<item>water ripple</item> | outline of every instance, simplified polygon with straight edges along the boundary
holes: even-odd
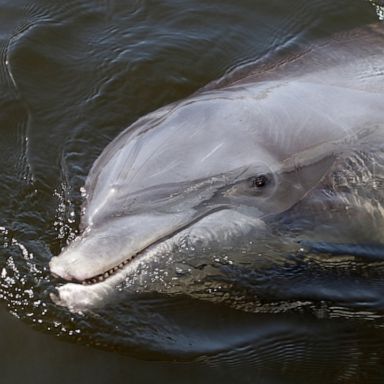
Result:
[[[271,57],[279,50],[305,44],[315,38],[343,29],[374,21],[370,5],[359,1],[258,1],[171,1],[139,0],[127,2],[114,0],[52,2],[47,0],[20,1],[0,5],[0,127],[2,136],[0,156],[1,187],[0,206],[0,295],[11,313],[38,329],[72,341],[144,357],[189,360],[204,355],[203,361],[212,366],[240,366],[247,363],[259,369],[266,365],[270,371],[282,370],[297,373],[300,364],[306,372],[326,371],[330,379],[337,376],[339,382],[358,381],[359,370],[368,370],[383,356],[374,348],[383,346],[382,323],[383,264],[378,260],[369,265],[357,256],[318,255],[298,244],[283,250],[267,243],[261,255],[245,253],[241,268],[234,267],[231,254],[216,254],[209,264],[202,258],[186,262],[183,252],[170,258],[165,270],[157,265],[152,270],[143,268],[136,281],[129,281],[137,290],[127,295],[122,286],[114,302],[100,311],[84,315],[74,315],[53,304],[49,298],[57,282],[48,271],[47,262],[77,234],[82,201],[81,188],[92,163],[108,142],[137,118],[163,105],[183,98],[234,68]],[[340,190],[348,172],[347,166],[338,181]],[[158,290],[137,294],[147,286]],[[350,167],[360,162],[357,155]],[[376,178],[378,190],[383,180]],[[237,293],[236,299],[231,298],[232,291]]]

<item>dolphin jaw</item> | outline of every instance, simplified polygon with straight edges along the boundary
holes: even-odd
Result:
[[[58,256],[52,258],[49,264],[51,273],[56,277],[58,277],[70,282],[87,285],[102,282],[122,269],[137,256],[137,253],[125,257],[113,264],[97,263],[97,265],[92,265],[92,268],[87,268],[93,261],[90,257],[86,259],[87,252],[81,249],[81,241],[78,241],[79,247],[75,246],[70,246],[66,249]],[[113,237],[110,241],[113,242]]]
[[[70,282],[79,283],[86,285],[92,284],[104,281],[109,277],[113,275],[124,268],[126,264],[127,264],[137,256],[133,255],[130,259],[127,259],[123,261],[116,266],[110,268],[105,271],[95,275],[87,273],[89,271],[82,272],[77,270],[73,268],[69,268],[68,263],[63,263],[60,257],[53,257],[49,264],[50,270],[53,276],[63,279]]]
[[[181,224],[187,224],[190,218],[185,215],[142,214],[137,216],[130,216],[123,218],[114,218],[96,227],[87,226],[84,232],[73,241],[59,256],[52,258],[50,265],[51,272],[68,281],[87,284],[99,282],[107,278],[121,269],[139,254],[152,245],[173,234]]]
[[[52,258],[49,264],[51,273],[69,282],[86,285],[91,285],[108,280],[124,271],[136,261],[141,260],[143,256],[154,253],[163,244],[175,244],[182,243],[182,239],[191,238],[203,240],[203,238],[209,243],[217,241],[224,243],[229,239],[235,238],[256,229],[258,233],[264,231],[264,222],[230,209],[213,212],[197,221],[192,222],[179,230],[175,229],[169,233],[165,233],[162,237],[149,239],[136,248],[128,250],[120,247],[113,249],[114,237],[108,239],[111,247],[110,252],[98,249],[96,241],[90,248],[87,243],[94,241],[92,235],[88,232],[86,237],[77,239],[58,256]]]
[[[62,258],[71,247],[67,248],[61,255],[52,259],[50,265],[52,273],[57,274],[64,278],[68,277],[69,281],[56,287],[56,292],[51,294],[52,301],[58,305],[63,306],[76,313],[87,312],[101,305],[116,291],[116,287],[125,282],[128,290],[136,290],[135,275],[140,280],[141,268],[152,263],[163,262],[163,256],[169,257],[185,247],[198,250],[202,247],[208,247],[217,242],[223,245],[232,244],[232,240],[245,235],[254,241],[257,235],[264,237],[267,228],[264,221],[258,218],[254,218],[234,210],[223,210],[211,214],[205,217],[180,231],[154,242],[143,249],[114,273],[106,278],[99,280],[92,276],[89,284],[87,282],[88,276],[68,272]]]

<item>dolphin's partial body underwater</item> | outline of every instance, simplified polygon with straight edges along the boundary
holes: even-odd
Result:
[[[54,301],[75,311],[84,311],[101,302],[121,284],[140,276],[135,289],[159,290],[162,281],[146,279],[146,265],[167,266],[164,270],[173,268],[172,256],[179,255],[176,265],[190,265],[201,271],[216,258],[226,259],[231,269],[228,287],[233,286],[233,279],[247,279],[238,271],[253,264],[253,271],[271,258],[275,258],[272,264],[286,265],[285,256],[310,251],[314,254],[341,255],[378,261],[384,254],[384,174],[384,29],[382,25],[368,27],[343,34],[292,53],[278,52],[274,60],[268,59],[233,72],[186,99],[164,107],[140,119],[124,131],[108,145],[93,165],[85,184],[85,208],[81,223],[82,233],[49,263],[52,273],[70,282],[59,287],[53,297]],[[295,294],[291,290],[285,298],[291,300]],[[174,271],[174,276],[181,278],[184,272]],[[194,259],[204,260],[197,268]],[[209,296],[208,287],[200,289]],[[335,293],[338,287],[327,287]],[[164,282],[163,291],[168,292]],[[226,297],[231,295],[230,287]]]

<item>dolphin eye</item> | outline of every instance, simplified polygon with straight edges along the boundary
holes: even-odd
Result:
[[[255,188],[262,188],[266,186],[269,182],[269,179],[267,175],[262,174],[254,177],[251,177],[249,180],[250,187]]]

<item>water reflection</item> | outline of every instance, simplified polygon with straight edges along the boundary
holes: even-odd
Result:
[[[384,5],[383,1],[380,1],[370,0],[374,7],[375,7],[377,15],[378,15],[379,20],[383,21],[384,19]]]
[[[67,343],[62,343],[51,337],[33,331],[17,320],[2,312],[0,318],[1,329],[8,329],[3,336],[4,346],[0,351],[2,374],[5,382],[23,382],[31,375],[43,383],[52,382],[65,383],[77,376],[96,383],[103,383],[107,380],[118,382],[126,382],[128,376],[134,383],[145,383],[152,380],[203,383],[213,380],[219,380],[223,383],[253,383],[255,379],[268,383],[305,383],[309,380],[314,383],[331,382],[348,383],[352,382],[371,383],[382,382],[383,357],[380,351],[383,341],[375,329],[364,324],[345,322],[321,321],[305,316],[261,317],[252,325],[244,320],[240,323],[250,337],[248,345],[234,344],[232,349],[201,357],[192,363],[184,362],[172,363],[134,360],[114,352],[110,353]],[[220,318],[216,320],[219,329],[228,318]]]

